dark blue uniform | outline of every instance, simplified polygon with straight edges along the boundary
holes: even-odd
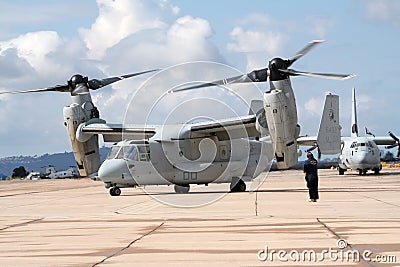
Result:
[[[315,200],[319,199],[318,190],[318,171],[317,162],[318,161],[313,158],[308,158],[304,163],[304,167],[305,179],[307,183],[307,186],[309,190],[309,195],[311,200]]]

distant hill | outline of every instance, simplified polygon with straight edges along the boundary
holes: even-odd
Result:
[[[12,175],[14,169],[22,165],[28,172],[36,171],[34,172],[44,172],[46,167],[50,165],[54,166],[56,170],[65,170],[72,166],[77,167],[73,154],[73,152],[65,152],[63,153],[49,154],[45,154],[41,156],[15,156],[0,158],[0,173],[8,176]],[[105,159],[109,151],[109,147],[102,147],[100,149],[101,159],[101,163]]]

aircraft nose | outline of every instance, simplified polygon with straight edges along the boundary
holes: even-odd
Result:
[[[368,152],[362,152],[364,153],[359,153],[359,160],[361,164],[365,164],[370,162],[371,161],[370,157],[371,158]]]
[[[104,182],[117,182],[118,180],[126,178],[126,176],[130,175],[130,173],[127,165],[125,160],[121,159],[108,159],[110,160],[105,160],[100,167],[98,171],[98,175],[100,179]]]

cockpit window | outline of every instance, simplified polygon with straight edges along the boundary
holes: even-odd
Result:
[[[368,143],[363,143],[353,142],[350,147],[351,148],[355,148],[357,149],[359,147],[373,147],[373,143],[372,145],[371,141],[366,142]]]
[[[138,158],[138,155],[136,146],[131,145],[131,146],[124,147],[124,158],[125,158],[132,160],[136,160],[137,162]]]
[[[133,144],[135,145],[130,144],[132,145],[122,146],[112,146],[108,154],[106,159],[126,159],[138,161],[150,161],[150,149],[149,145],[145,145],[139,144],[141,145]]]
[[[119,146],[112,146],[107,156],[107,159],[114,159],[118,153],[121,147]]]
[[[368,141],[368,146],[372,148],[374,147],[371,141]]]

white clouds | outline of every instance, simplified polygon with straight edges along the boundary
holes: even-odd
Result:
[[[18,36],[18,37],[4,42],[0,42],[0,56],[5,54],[8,49],[16,49],[18,57],[23,59],[27,61],[32,67],[39,72],[51,71],[52,68],[48,68],[47,56],[56,51],[62,42],[60,38],[56,32],[50,31],[43,31],[39,32],[33,32]]]
[[[175,15],[180,9],[170,5],[165,1],[156,2],[150,1],[145,2],[141,1],[123,0],[119,1],[105,0],[97,0],[99,8],[99,15],[96,20],[92,25],[90,29],[80,29],[80,33],[85,42],[88,49],[89,49],[88,56],[94,59],[101,59],[105,54],[107,49],[113,46],[123,39],[132,34],[147,29],[156,29],[165,27],[166,23],[163,18],[167,15]]]
[[[278,53],[280,46],[285,38],[284,35],[278,32],[266,32],[254,30],[245,30],[241,27],[235,27],[230,34],[235,43],[228,43],[228,49],[237,52],[251,53],[252,52],[266,52],[270,54],[274,54]]]
[[[219,56],[218,50],[207,40],[213,33],[210,24],[204,19],[187,16],[176,19],[179,9],[165,0],[155,1],[105,1],[98,1],[99,15],[89,29],[76,29],[80,34],[75,37],[64,37],[59,31],[42,31],[28,32],[7,40],[0,41],[0,66],[5,68],[1,71],[0,90],[4,91],[39,88],[64,83],[72,74],[79,73],[94,78],[101,78],[107,75],[116,75],[141,71],[148,68],[169,66],[176,63],[195,59],[211,60]],[[3,150],[2,154],[27,153],[39,153],[70,150],[62,123],[62,107],[69,104],[68,94],[52,93],[40,93],[0,97],[0,120],[3,130],[0,134],[8,143],[19,142],[20,135],[12,134],[16,132],[34,139],[33,145],[13,149],[9,151]],[[118,90],[113,90],[109,87],[95,92],[93,96],[102,116],[115,123],[121,122],[129,96],[146,76],[134,78],[114,85]],[[16,125],[16,121],[24,122]],[[47,125],[42,125],[45,120]],[[39,149],[38,144],[42,144]]]
[[[4,77],[0,84],[0,88],[11,84],[14,90],[19,89],[35,88],[35,86],[43,87],[66,81],[72,75],[80,72],[87,75],[101,73],[97,69],[96,65],[86,59],[86,50],[82,41],[78,39],[63,39],[56,31],[41,31],[37,32],[29,32],[12,39],[0,42],[0,65],[8,66],[0,75]]]
[[[106,71],[114,73],[127,73],[138,70],[157,68],[163,68],[181,63],[193,61],[223,61],[218,50],[209,40],[213,33],[212,29],[208,21],[201,18],[194,18],[189,15],[179,18],[166,28],[134,34],[122,40],[116,45],[108,50],[103,62],[107,63]],[[96,98],[108,114],[114,114],[120,118],[123,110],[115,111],[115,105],[123,106],[127,106],[130,95],[135,92],[143,78],[139,77],[135,78],[123,83],[112,85],[117,90],[99,92]],[[167,91],[168,87],[161,90]]]
[[[320,117],[322,114],[323,109],[324,97],[321,97],[317,98],[310,98],[304,105],[304,109],[310,114],[315,117]]]
[[[3,84],[8,80],[19,79],[28,75],[33,75],[34,70],[28,62],[18,56],[18,50],[15,48],[10,48],[1,52],[1,45],[0,48],[0,58],[1,56],[0,65],[1,70],[0,75]]]
[[[151,1],[122,1],[98,0],[99,15],[90,28],[78,30],[79,34],[76,38],[63,38],[55,31],[46,31],[30,32],[0,43],[0,64],[6,66],[11,63],[13,68],[7,68],[7,72],[3,71],[0,75],[6,78],[1,81],[0,86],[1,90],[32,89],[32,88],[50,86],[64,82],[72,75],[76,73],[87,75],[91,78],[100,78],[104,76],[125,74],[153,68],[166,67],[188,61],[199,60],[222,61],[218,50],[208,39],[214,34],[208,20],[186,16],[176,18],[180,8],[171,5],[167,0]],[[102,115],[112,122],[121,121],[124,110],[130,95],[148,75],[137,77],[112,85],[116,90],[105,88],[94,93],[93,98]],[[39,118],[45,116],[38,110],[33,112],[34,116]],[[29,102],[30,95],[26,95],[24,100]],[[50,95],[57,98],[58,94]],[[12,89],[7,86],[12,85]]]
[[[394,0],[370,0],[367,5],[366,8],[366,16],[371,19],[381,20],[387,22],[388,22],[398,27],[400,27],[400,1]]]
[[[208,39],[214,34],[208,21],[200,18],[194,18],[190,16],[185,16],[176,20],[176,21],[168,30],[166,34],[166,41],[164,45],[164,51],[163,55],[169,57],[169,61],[176,64],[181,62],[195,60],[217,60],[219,55],[217,49]]]
[[[209,39],[213,33],[212,29],[208,21],[201,18],[194,18],[189,15],[179,18],[166,28],[149,31],[143,31],[132,35],[122,40],[116,45],[108,50],[107,56],[103,59],[106,62],[118,62],[115,67],[120,71],[129,71],[135,66],[141,66],[141,68],[153,68],[166,67],[180,63],[197,60],[220,60],[220,56],[218,50]]]
[[[210,25],[207,20],[199,18],[194,18],[190,16],[185,16],[176,20],[176,21],[169,29],[167,34],[170,41],[174,41],[174,39],[181,41],[189,41],[193,42],[199,41],[203,41],[204,38],[209,38],[212,34],[212,30]]]
[[[238,26],[233,29],[230,34],[232,40],[234,40],[227,45],[228,50],[236,52],[241,52],[246,53],[248,63],[246,68],[250,71],[256,68],[265,67],[266,61],[275,57],[280,53],[282,46],[286,41],[288,39],[286,35],[278,31],[270,30],[274,25],[274,23],[270,17],[258,14],[251,14],[240,21]]]
[[[210,39],[214,33],[208,21],[204,19],[188,16],[176,17],[179,11],[178,7],[172,6],[167,0],[153,1],[109,1],[104,0],[98,1],[99,9],[99,15],[90,29],[81,29],[80,34],[88,49],[88,57],[101,60],[101,70],[108,75],[116,75],[156,68],[162,68],[189,61],[223,61],[218,49],[213,45]],[[102,114],[110,121],[121,120],[130,97],[149,74],[142,77],[136,77],[123,82],[117,83],[112,86],[114,90],[104,89],[93,94],[93,98],[99,107]]]

